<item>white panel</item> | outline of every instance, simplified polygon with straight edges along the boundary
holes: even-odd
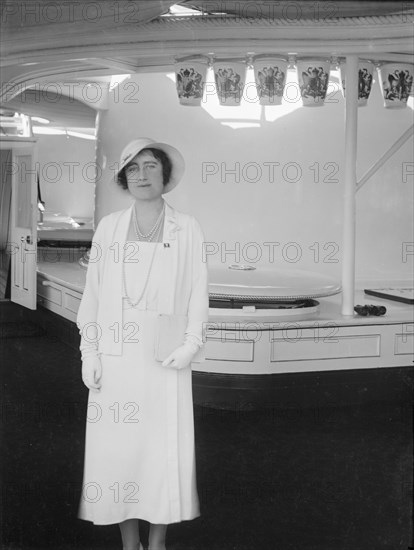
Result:
[[[49,283],[45,286],[41,283],[38,288],[38,294],[45,298],[46,300],[51,302],[57,305],[62,306],[63,302],[63,289],[53,286]]]
[[[381,337],[378,333],[371,335],[339,336],[331,339],[327,339],[316,341],[312,338],[300,338],[294,341],[289,341],[285,339],[276,339],[271,342],[271,361],[290,361],[322,359],[331,359],[367,357],[376,357],[380,356],[380,347]]]
[[[205,346],[206,360],[229,361],[245,361],[252,362],[254,355],[254,342],[250,341],[231,342],[214,339],[207,339]]]
[[[408,334],[399,334],[395,335],[394,346],[394,355],[402,355],[409,354],[414,355],[414,336],[413,332]]]
[[[78,296],[74,294],[70,293],[66,291],[65,294],[65,308],[70,311],[76,314],[77,314],[80,304],[82,295],[81,297],[80,293]]]

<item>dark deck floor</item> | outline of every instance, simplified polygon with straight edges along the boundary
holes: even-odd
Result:
[[[169,526],[168,550],[407,550],[410,544],[412,509],[412,406],[410,400],[404,399],[398,402],[369,402],[353,407],[342,404],[336,408],[276,409],[259,412],[215,411],[195,406],[197,468],[202,514],[197,520]],[[51,335],[20,324],[21,337],[13,336],[12,325],[3,325],[1,344],[3,441],[2,476],[3,483],[2,534],[3,549],[121,549],[118,526],[98,527],[76,518],[81,483],[87,392],[81,382],[79,352]],[[408,375],[405,385],[412,386],[412,376]]]

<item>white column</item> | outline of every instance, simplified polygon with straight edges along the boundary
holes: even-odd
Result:
[[[349,54],[346,58],[346,99],[345,142],[345,173],[343,203],[343,231],[342,276],[342,305],[341,314],[347,316],[354,316],[355,265],[355,222],[356,168],[357,153],[358,85],[358,56]]]

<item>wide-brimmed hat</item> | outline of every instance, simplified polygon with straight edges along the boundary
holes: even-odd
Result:
[[[163,194],[167,193],[173,189],[178,184],[182,177],[185,169],[185,162],[183,157],[179,151],[172,146],[165,143],[157,142],[149,138],[140,138],[130,142],[123,150],[121,154],[117,176],[122,169],[141,151],[146,148],[154,148],[159,149],[166,153],[170,160],[172,165],[172,169],[169,182],[164,187]]]

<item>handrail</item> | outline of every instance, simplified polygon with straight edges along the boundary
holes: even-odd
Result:
[[[359,191],[362,187],[385,163],[414,133],[414,127],[412,124],[400,137],[371,167],[364,175],[358,183],[357,181],[356,191]]]

